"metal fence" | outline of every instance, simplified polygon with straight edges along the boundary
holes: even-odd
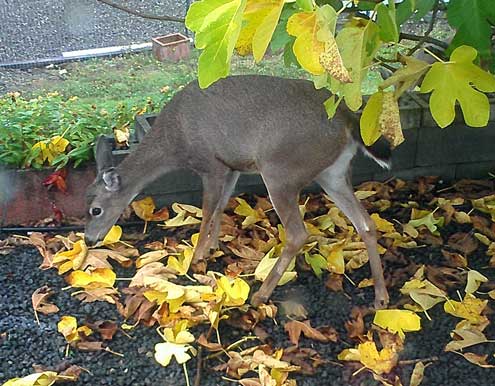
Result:
[[[176,22],[146,19],[115,8],[98,0],[0,0],[0,68],[19,68],[52,63],[80,55],[104,54],[120,47],[124,50],[149,48],[142,43],[149,43],[152,37],[173,32],[185,32],[184,24]],[[174,16],[184,18],[190,0],[177,1],[168,0],[112,0],[111,2],[142,14]]]

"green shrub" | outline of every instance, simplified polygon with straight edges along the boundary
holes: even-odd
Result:
[[[157,111],[171,97],[169,93],[143,97],[137,100],[110,101],[106,102],[100,100],[97,105],[91,104],[76,97],[65,97],[56,92],[26,100],[18,93],[11,93],[0,97],[0,164],[16,167],[31,167],[38,168],[48,165],[60,168],[71,162],[76,167],[85,161],[92,159],[92,148],[95,138],[100,134],[111,134],[113,130],[127,127],[131,125],[137,113]],[[55,158],[48,160],[41,160],[42,147],[35,144],[42,142],[47,145],[55,136],[60,136],[69,141],[67,148],[61,153],[55,154]]]

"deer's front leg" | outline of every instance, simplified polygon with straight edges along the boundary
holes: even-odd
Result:
[[[299,209],[297,200],[299,192],[297,187],[292,188],[278,185],[279,177],[272,181],[263,175],[269,194],[272,203],[285,229],[287,240],[279,259],[260,288],[253,296],[251,302],[254,307],[267,302],[290,263],[293,258],[298,252],[304,244],[307,239],[307,233]]]
[[[195,249],[192,263],[196,270],[203,272],[206,267],[206,259],[213,244],[218,246],[217,241],[222,214],[239,176],[239,172],[233,171],[220,164],[215,164],[219,167],[213,172],[202,176],[203,190],[203,201],[202,208],[203,216],[200,228],[199,240]]]

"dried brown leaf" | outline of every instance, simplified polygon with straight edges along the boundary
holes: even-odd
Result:
[[[48,298],[54,293],[48,286],[44,286],[34,291],[32,295],[32,305],[35,312],[39,312],[46,315],[58,312],[59,308],[54,304],[48,302]]]
[[[301,333],[307,338],[315,340],[322,342],[337,342],[337,332],[333,329],[327,331],[328,335],[324,334],[317,329],[312,327],[309,320],[302,322],[294,320],[293,321],[287,322],[284,327],[284,330],[288,333],[291,343],[298,346]]]

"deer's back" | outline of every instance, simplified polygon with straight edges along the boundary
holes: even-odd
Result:
[[[165,138],[167,149],[179,149],[178,153],[185,156],[183,162],[193,169],[199,170],[214,158],[237,170],[248,172],[259,171],[263,162],[282,162],[299,164],[302,160],[330,164],[347,141],[346,129],[349,125],[344,112],[340,111],[330,121],[322,103],[331,95],[326,91],[317,91],[311,82],[303,80],[294,80],[265,76],[234,76],[223,79],[206,89],[201,90],[196,82],[192,82],[179,92],[163,110],[156,121],[153,130],[145,141],[153,144]]]

